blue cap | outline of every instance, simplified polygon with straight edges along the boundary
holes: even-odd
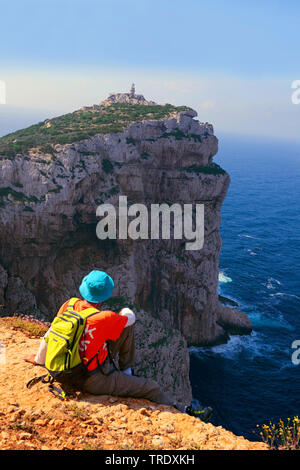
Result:
[[[80,286],[79,290],[84,299],[85,299],[89,302],[95,303],[102,302],[106,300],[111,297],[114,287],[114,283],[111,277],[106,273],[102,271],[94,270],[84,277]]]

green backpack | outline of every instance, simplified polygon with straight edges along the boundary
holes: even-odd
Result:
[[[73,388],[80,390],[88,371],[87,367],[93,358],[85,365],[83,363],[79,354],[79,342],[82,334],[85,328],[86,319],[90,316],[100,312],[95,308],[91,307],[77,313],[74,309],[75,303],[80,299],[72,298],[64,312],[56,316],[52,323],[47,335],[44,338],[47,344],[47,350],[45,362],[45,366],[48,371],[48,374],[33,379],[27,383],[27,388],[31,388],[36,383],[40,380],[52,384],[54,380],[64,385],[69,385]]]

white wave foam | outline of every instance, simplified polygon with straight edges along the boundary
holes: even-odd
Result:
[[[238,234],[238,237],[243,238],[257,239],[261,239],[258,237],[257,237],[247,234]]]
[[[232,282],[232,279],[228,276],[225,275],[224,272],[220,271],[218,276],[219,282],[226,283]]]
[[[275,289],[276,287],[276,285],[281,285],[281,282],[276,279],[272,277],[270,277],[267,279],[267,283],[263,284],[268,288],[266,289]]]
[[[277,292],[277,293],[270,294],[270,296],[285,296],[295,298],[299,300],[300,300],[300,297],[294,294],[290,294],[281,292]]]
[[[235,361],[238,360],[241,355],[246,355],[252,359],[258,356],[265,357],[274,351],[274,345],[266,344],[262,334],[258,332],[253,331],[251,335],[247,336],[232,336],[226,344],[215,346],[209,348],[197,347],[190,347],[189,349],[190,353],[193,353],[200,357],[210,355]]]
[[[251,250],[252,249],[247,249],[247,252],[249,252],[251,256],[257,256],[257,253]]]

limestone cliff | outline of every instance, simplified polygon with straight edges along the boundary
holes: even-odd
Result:
[[[0,300],[3,314],[35,311],[52,318],[66,298],[78,294],[78,287],[83,276],[93,268],[105,270],[113,277],[116,287],[114,295],[119,298],[128,299],[169,328],[181,331],[189,344],[209,345],[227,341],[229,333],[250,333],[251,326],[247,316],[237,310],[222,306],[218,299],[218,265],[221,240],[219,231],[221,206],[230,181],[229,175],[212,160],[218,149],[218,141],[210,124],[196,121],[196,111],[186,107],[162,106],[140,100],[122,99],[116,95],[102,104],[43,122],[0,139]],[[149,207],[154,203],[205,204],[205,234],[203,249],[196,251],[187,251],[183,240],[119,240],[99,240],[96,235],[96,207],[105,202],[117,205],[119,195],[126,195],[129,203],[142,203]]]

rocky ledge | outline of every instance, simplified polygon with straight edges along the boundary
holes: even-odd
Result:
[[[198,450],[266,450],[265,443],[251,442],[228,431],[219,426],[204,423],[197,419],[181,413],[172,407],[160,406],[146,400],[126,399],[116,397],[83,395],[68,399],[63,403],[48,391],[47,385],[39,383],[29,390],[25,386],[28,380],[43,373],[44,369],[40,367],[35,367],[23,361],[22,356],[36,350],[40,339],[27,337],[22,331],[14,329],[6,319],[2,318],[0,322],[0,336],[3,348],[0,363],[0,391],[1,395],[0,414],[0,450],[91,450],[109,449],[120,450],[183,450],[187,449]]]

